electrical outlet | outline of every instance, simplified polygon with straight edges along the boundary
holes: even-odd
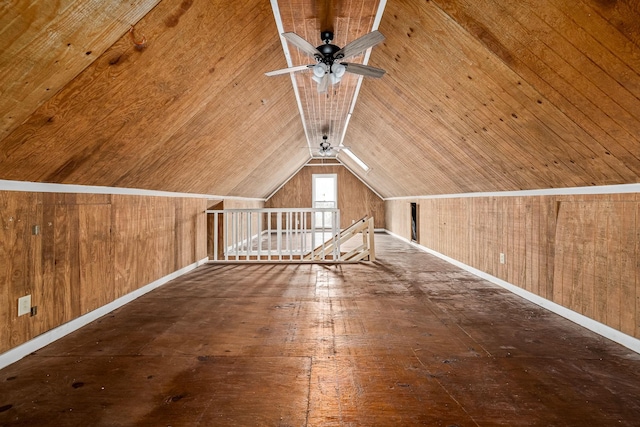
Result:
[[[501,264],[505,264],[505,255],[504,253],[500,253],[500,262]]]
[[[18,299],[18,316],[20,316],[31,313],[31,295],[27,295]]]

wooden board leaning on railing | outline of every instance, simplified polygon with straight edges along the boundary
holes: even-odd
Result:
[[[320,259],[323,253],[331,252],[335,245],[341,246],[358,235],[362,235],[362,243],[349,251],[340,253],[339,261],[346,262],[358,262],[366,259],[369,261],[375,261],[374,226],[374,218],[366,216],[357,221],[347,228],[341,231],[337,239],[333,237],[317,247],[303,258],[306,260]]]

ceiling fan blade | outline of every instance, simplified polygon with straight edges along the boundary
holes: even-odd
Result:
[[[329,83],[329,73],[326,73],[322,78],[319,84],[317,89],[319,94],[320,93],[326,93],[328,89]]]
[[[307,69],[313,67],[313,65],[301,65],[299,66],[291,67],[283,69],[267,72],[264,74],[267,76],[272,76],[290,73],[306,70]]]
[[[354,74],[362,75],[363,76],[377,78],[381,78],[386,72],[385,70],[365,65],[353,63],[340,63],[346,67],[346,72]]]
[[[322,53],[316,49],[313,45],[304,39],[300,36],[293,32],[287,32],[282,34],[282,36],[299,49],[304,53],[314,58],[317,55],[322,56]]]
[[[376,30],[349,43],[340,50],[334,54],[334,58],[345,59],[355,56],[363,52],[381,42],[386,39],[383,34]]]

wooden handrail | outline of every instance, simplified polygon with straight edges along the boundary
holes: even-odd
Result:
[[[348,252],[340,254],[339,261],[357,262],[367,258],[371,261],[375,261],[374,228],[373,218],[365,216],[340,232],[337,236],[333,236],[322,244],[318,246],[304,257],[305,260],[311,260],[316,259],[323,253],[331,252],[337,244],[339,247],[359,234],[363,235],[363,244]]]

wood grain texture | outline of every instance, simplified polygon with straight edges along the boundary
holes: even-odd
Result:
[[[640,262],[638,247],[640,235],[637,226],[639,208],[637,194],[518,197],[489,197],[446,199],[417,199],[420,209],[421,244],[425,246],[627,334],[637,337],[639,284],[637,279]],[[385,201],[388,229],[407,239],[409,235],[409,202],[404,200]],[[499,261],[499,253],[505,253],[506,262],[502,265]]]
[[[387,229],[408,240],[411,240],[411,201],[402,201],[385,202],[385,224]],[[425,222],[421,220],[421,229],[423,230],[423,234],[428,233],[432,236],[433,230],[433,222]],[[421,216],[425,215],[426,209],[420,209]],[[426,227],[430,227],[429,231],[425,231]]]
[[[79,233],[78,240],[79,244],[80,282],[80,292],[81,296],[80,313],[85,314],[114,300],[115,296],[113,269],[113,247],[111,239],[111,225],[112,207],[109,203],[102,205],[79,205]]]
[[[636,305],[635,336],[640,336],[640,290],[638,289],[640,286],[640,262],[637,261],[640,256],[640,198],[636,193],[636,200],[637,202],[635,212],[635,253],[636,257],[635,268],[635,293],[636,297],[635,299]]]
[[[54,324],[59,325],[67,322],[81,315],[80,283],[79,230],[78,205],[69,204],[59,204],[54,207],[52,220],[53,224],[54,256],[54,262],[52,300],[52,309],[50,313]]]
[[[623,19],[627,25],[616,25],[607,20],[614,10],[596,11],[597,6],[564,2],[525,2],[448,0],[417,3],[399,0],[388,3],[380,28],[389,37],[372,58],[371,64],[389,70],[384,78],[363,87],[345,143],[372,168],[369,173],[360,175],[384,196],[399,196],[557,187],[637,182],[640,170],[638,133],[632,130],[638,125],[639,100],[635,88],[640,80],[637,59],[628,37],[638,21],[637,12],[629,12]],[[407,182],[405,170],[411,170],[412,182]]]
[[[0,353],[104,305],[130,292],[206,257],[205,199],[108,195],[15,192],[0,191],[0,238],[0,257],[3,267],[0,271]],[[32,294],[32,306],[38,307],[36,316],[17,316],[17,298]],[[39,235],[32,234],[33,225],[39,225]]]
[[[3,302],[0,306],[0,342],[4,348],[19,342],[19,334],[29,332],[29,326],[25,316],[17,317],[18,298],[31,293],[31,287],[28,281],[29,258],[30,252],[29,206],[32,201],[32,195],[21,193],[2,193],[0,197],[0,262],[2,266],[0,270],[0,296]]]
[[[312,174],[337,174],[338,188],[338,209],[340,209],[341,228],[345,228],[366,215],[374,217],[375,228],[385,228],[385,217],[384,202],[355,176],[343,166],[305,166],[265,203],[266,208],[312,208]]]
[[[74,1],[65,0],[61,1],[40,1],[4,2],[0,7],[0,85],[3,95],[0,99],[0,140],[19,125],[43,103],[53,96],[95,60],[133,25],[157,4],[160,0],[139,0],[128,2]]]
[[[0,424],[46,427],[75,426],[288,426],[559,426],[635,426],[640,416],[640,357],[628,349],[391,236],[380,235],[376,237],[378,267],[365,263],[337,266],[315,265],[204,265],[2,370]]]
[[[356,80],[348,76],[331,93],[319,96],[308,72],[297,75],[294,88],[288,76],[267,78],[263,73],[287,65],[269,1],[229,1],[141,0],[125,3],[77,1],[3,3],[0,16],[0,178],[27,181],[73,183],[176,191],[223,196],[267,197],[309,159],[307,136],[315,148],[325,132],[334,146],[344,136],[344,143],[371,168],[366,173],[345,155],[339,158],[382,197],[640,183],[640,95],[640,13],[634,1],[477,0],[388,1],[379,28],[387,40],[373,48],[369,64],[387,70],[382,79],[364,79],[354,111],[350,108]],[[316,43],[322,26],[331,26],[340,47],[371,30],[379,1],[283,0],[278,2],[284,28]],[[143,49],[136,48],[126,29],[132,22],[148,42]],[[292,61],[296,64],[311,62],[292,47]],[[524,218],[519,213],[499,219],[518,225]],[[301,117],[293,91],[301,93]]]
[[[177,270],[192,264],[194,260],[200,260],[206,257],[207,253],[203,250],[206,248],[206,218],[203,213],[206,205],[202,200],[181,198],[175,200],[175,263],[174,269]]]
[[[265,196],[297,169],[309,156],[308,151],[295,150],[304,135],[293,95],[285,80],[268,80],[262,72],[276,67],[281,57],[275,24],[268,2],[238,2],[230,6],[225,2],[185,2],[170,0],[162,2],[139,22],[149,43],[142,51],[134,47],[128,34],[124,35],[82,73],[2,141],[2,178],[158,189],[210,194],[241,194],[247,196]],[[246,180],[256,170],[263,171],[260,179]]]

